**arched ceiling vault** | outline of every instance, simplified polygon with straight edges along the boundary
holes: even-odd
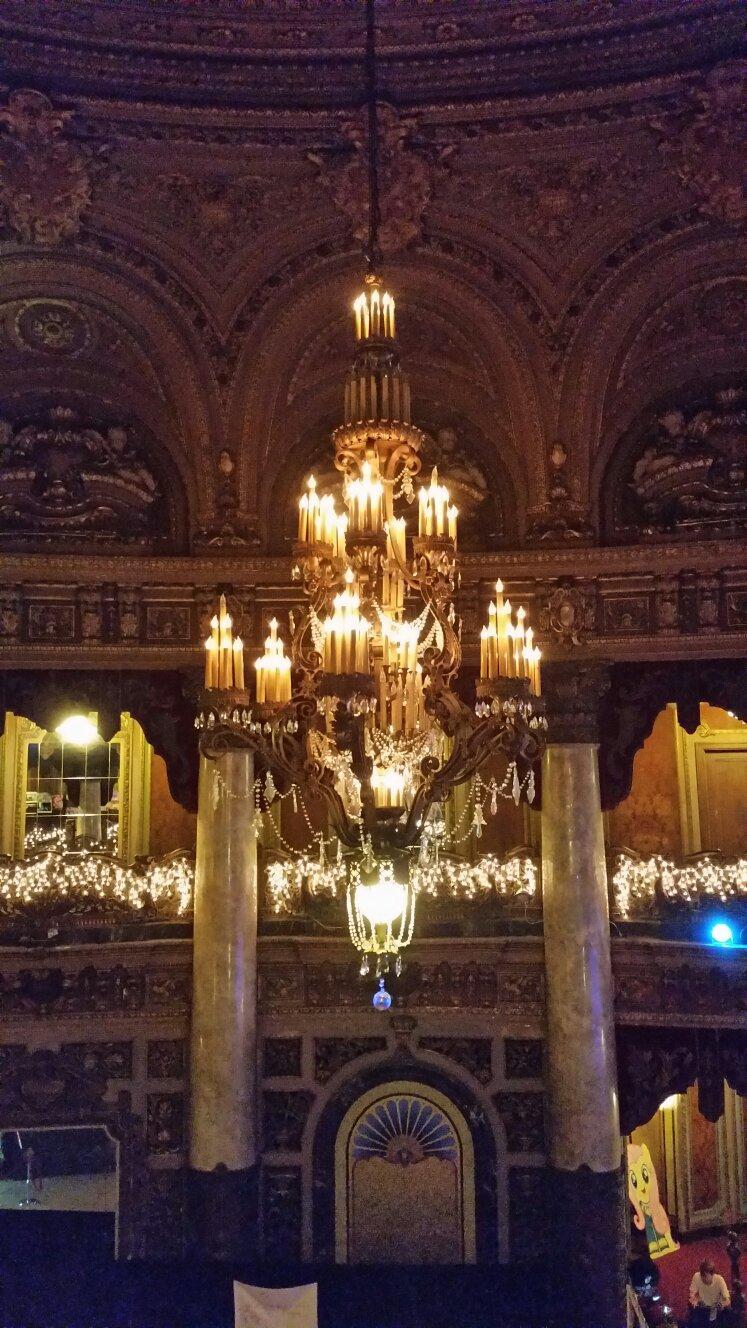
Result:
[[[692,455],[698,429],[711,439],[696,457],[702,468],[738,448],[738,352],[745,325],[738,115],[743,96],[740,19],[729,0],[631,0],[629,4],[510,0],[379,0],[384,277],[397,296],[404,363],[412,379],[416,415],[431,438],[493,501],[464,563],[473,581],[492,575],[498,558],[548,583],[535,592],[548,624],[554,619],[552,580],[614,575],[624,564],[654,577],[678,531],[652,532],[627,501],[640,447],[670,455],[660,416],[673,412],[677,457]],[[237,0],[6,0],[0,8],[0,396],[9,456],[38,443],[52,409],[62,434],[76,412],[77,446],[118,451],[120,478],[137,468],[171,485],[172,543],[147,574],[168,584],[172,554],[199,553],[177,575],[241,581],[243,573],[285,579],[289,510],[295,485],[340,417],[342,382],[350,352],[348,314],[361,277],[361,239],[366,229],[366,160],[360,133],[363,33],[361,0],[265,0],[259,5]],[[602,582],[574,603],[580,621],[623,638],[633,620],[651,635],[670,611],[648,590],[634,613],[606,600]],[[718,621],[742,632],[743,602],[727,570]],[[707,564],[732,569],[737,541],[722,556],[704,524]],[[606,512],[626,550],[613,565],[599,546],[607,537]],[[185,642],[203,610],[191,604],[183,613]],[[137,579],[141,566],[130,563],[115,574]]]

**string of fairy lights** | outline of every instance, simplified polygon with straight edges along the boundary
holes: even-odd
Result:
[[[0,914],[7,916],[51,910],[58,913],[125,911],[181,918],[191,913],[194,884],[194,858],[184,851],[159,859],[145,858],[128,865],[106,851],[70,851],[61,843],[38,848],[22,860],[0,855]],[[266,896],[270,911],[277,916],[300,911],[305,897],[340,899],[345,895],[348,868],[340,842],[315,831],[300,789],[275,794],[268,810],[260,810],[261,800],[267,802],[268,788],[257,781],[249,794],[258,810],[253,822],[266,847]],[[413,893],[434,899],[458,901],[523,899],[528,903],[540,901],[540,868],[536,859],[526,852],[513,852],[503,857],[487,852],[473,862],[457,855],[456,848],[474,834],[474,798],[470,798],[450,830],[443,821],[432,821],[419,851],[410,859],[409,878]],[[747,902],[747,857],[729,858],[706,853],[682,863],[657,855],[644,858],[619,850],[610,857],[610,884],[613,913],[622,920],[653,914],[663,905],[697,908]],[[288,801],[301,816],[310,839],[301,850],[283,835],[270,806]],[[492,797],[489,784],[476,798]]]
[[[709,903],[728,904],[737,900],[747,901],[747,858],[728,859],[705,854],[690,862],[676,863],[659,855],[642,858],[620,852],[613,856],[612,887],[616,910],[622,918],[651,910],[658,901],[697,908]]]
[[[50,910],[59,913],[124,911],[136,914],[163,913],[181,917],[191,911],[194,882],[194,861],[187,852],[179,852],[159,860],[147,859],[131,865],[125,864],[110,853],[85,851],[70,852],[56,848],[46,848],[25,859],[0,858],[0,914],[9,915]]]

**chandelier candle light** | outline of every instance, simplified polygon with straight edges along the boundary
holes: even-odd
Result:
[[[488,605],[488,624],[482,628],[480,636],[480,678],[484,681],[492,681],[502,678],[529,678],[532,695],[541,696],[540,666],[541,650],[533,644],[533,628],[524,626],[527,611],[521,606],[517,609],[515,625],[512,618],[512,607],[510,601],[503,598],[504,583],[500,579],[495,583],[496,598]]]
[[[240,637],[232,638],[232,620],[227,611],[225,595],[220,595],[219,613],[211,619],[211,636],[205,641],[205,677],[204,684],[206,689],[237,689],[241,691],[244,687],[244,666],[243,643]]]
[[[291,659],[285,655],[283,641],[278,635],[278,622],[274,617],[270,622],[270,635],[265,641],[265,654],[255,661],[256,677],[256,695],[258,703],[284,704],[291,700]]]

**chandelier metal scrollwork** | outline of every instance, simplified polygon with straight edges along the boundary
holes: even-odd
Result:
[[[334,463],[341,475],[342,508],[311,479],[300,499],[294,573],[307,602],[298,622],[291,620],[290,657],[272,620],[263,655],[255,662],[256,688],[244,686],[243,645],[233,639],[231,621],[223,600],[206,644],[205,686],[197,722],[205,755],[239,744],[253,750],[278,787],[298,786],[308,799],[324,799],[332,831],[350,860],[349,911],[351,938],[364,955],[396,953],[410,940],[414,918],[414,890],[396,887],[393,863],[438,855],[438,839],[428,831],[450,793],[501,752],[510,772],[497,791],[516,798],[533,796],[533,769],[542,751],[545,723],[540,695],[539,653],[520,607],[515,618],[499,580],[481,640],[481,665],[475,706],[469,707],[455,691],[462,662],[461,627],[454,605],[458,585],[458,513],[437,470],[416,490],[427,436],[412,422],[410,385],[398,352],[395,301],[377,275],[376,99],[369,80],[371,186],[369,268],[364,287],[354,303],[354,356],[344,387],[344,422],[333,432]],[[373,902],[386,900],[387,921],[371,922]],[[414,508],[418,527],[408,544],[406,513]],[[371,864],[379,864],[379,891],[371,893]],[[372,6],[369,2],[369,57],[373,51]],[[395,894],[403,907],[389,919]]]

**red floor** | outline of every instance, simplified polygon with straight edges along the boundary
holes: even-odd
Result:
[[[680,1249],[657,1261],[656,1265],[660,1273],[659,1289],[665,1303],[671,1305],[679,1319],[686,1315],[690,1282],[701,1261],[705,1259],[711,1259],[718,1273],[722,1275],[730,1287],[730,1265],[725,1250],[725,1236],[718,1238],[689,1240],[681,1245]]]

